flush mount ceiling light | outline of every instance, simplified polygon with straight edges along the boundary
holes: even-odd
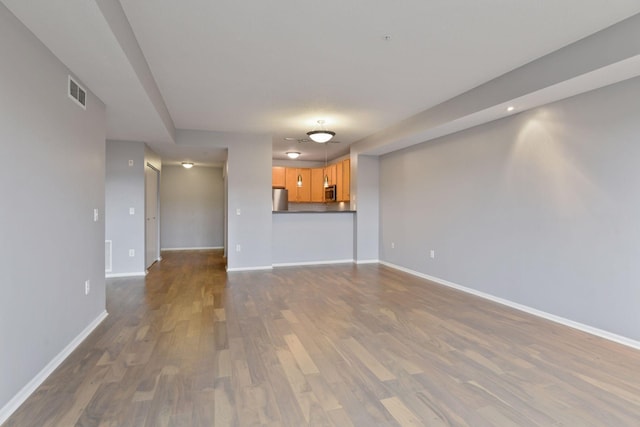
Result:
[[[194,165],[194,163],[190,162],[182,162],[181,164],[184,168],[189,169],[193,167]]]
[[[298,152],[286,152],[286,154],[289,158],[293,159],[297,159],[300,155],[300,153]]]
[[[318,143],[325,143],[332,139],[336,133],[328,130],[320,129],[322,130],[314,130],[306,133],[310,139]],[[324,120],[318,120],[317,122],[320,126],[320,128],[324,128]]]
[[[511,112],[515,110],[515,107],[514,106],[510,106],[508,107],[507,108],[507,112]]]

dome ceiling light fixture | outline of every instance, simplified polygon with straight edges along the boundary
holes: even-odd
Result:
[[[301,154],[300,152],[296,152],[290,151],[291,152],[286,152],[286,154],[289,158],[293,159],[297,159],[300,155]]]
[[[321,129],[319,130],[315,130],[307,132],[307,134],[312,141],[319,143],[325,143],[331,140],[335,136],[335,132],[330,131],[328,130],[324,130],[324,126],[325,120],[318,120],[317,122]]]
[[[194,165],[194,163],[192,162],[182,162],[181,164],[184,168],[189,169],[193,167]]]

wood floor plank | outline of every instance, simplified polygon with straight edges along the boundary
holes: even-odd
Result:
[[[2,426],[9,427],[273,426],[367,426],[442,425],[461,427],[522,426],[637,426],[640,419],[640,352],[533,316],[378,265],[342,265],[277,268],[271,271],[226,273],[221,250],[166,252],[145,278],[109,279],[107,286],[107,318]]]
[[[298,338],[295,334],[289,334],[284,336],[285,341],[286,341],[290,351],[297,363],[301,371],[306,375],[314,374],[318,374],[319,370],[311,358]]]
[[[389,398],[383,399],[380,401],[398,423],[401,427],[410,426],[422,426],[426,424],[410,411],[399,398],[394,396]],[[445,424],[432,422],[428,425],[443,425]],[[437,421],[432,419],[431,421]]]
[[[353,353],[364,365],[368,369],[381,381],[388,381],[396,378],[394,374],[392,373],[385,367],[359,342],[355,338],[350,338],[343,341],[344,345],[348,347]]]

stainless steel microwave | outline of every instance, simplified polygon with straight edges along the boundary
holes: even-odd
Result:
[[[324,198],[326,202],[335,201],[336,201],[336,185],[330,185],[332,186],[325,187],[325,198]]]

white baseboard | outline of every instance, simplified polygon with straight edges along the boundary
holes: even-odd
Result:
[[[374,264],[379,263],[381,262],[377,259],[369,259],[365,260],[358,260],[357,259],[356,264],[360,265],[361,264]]]
[[[272,267],[280,267],[301,266],[322,265],[331,264],[335,264],[354,263],[354,259],[343,259],[339,260],[335,260],[313,261],[300,262],[290,263],[274,263]]]
[[[263,270],[271,270],[274,268],[270,265],[266,266],[257,266],[249,267],[229,268],[227,266],[226,271],[229,272],[250,271]]]
[[[215,246],[211,247],[183,247],[165,248],[161,248],[161,251],[180,251],[199,250],[205,250],[220,249],[224,249],[224,247],[222,246]]]
[[[638,341],[597,328],[555,315],[524,305],[517,303],[470,288],[456,284],[452,282],[422,273],[400,266],[391,263],[380,261],[381,264],[394,269],[452,288],[513,308],[517,310],[579,330],[635,349],[640,349],[640,341]]]
[[[147,272],[148,271],[144,271],[142,272],[133,272],[125,273],[105,274],[105,278],[116,278],[135,277],[142,277],[146,276]]]
[[[0,410],[0,425],[2,425],[49,376],[87,337],[109,314],[105,310],[100,314],[56,356],[28,383],[5,405]]]

